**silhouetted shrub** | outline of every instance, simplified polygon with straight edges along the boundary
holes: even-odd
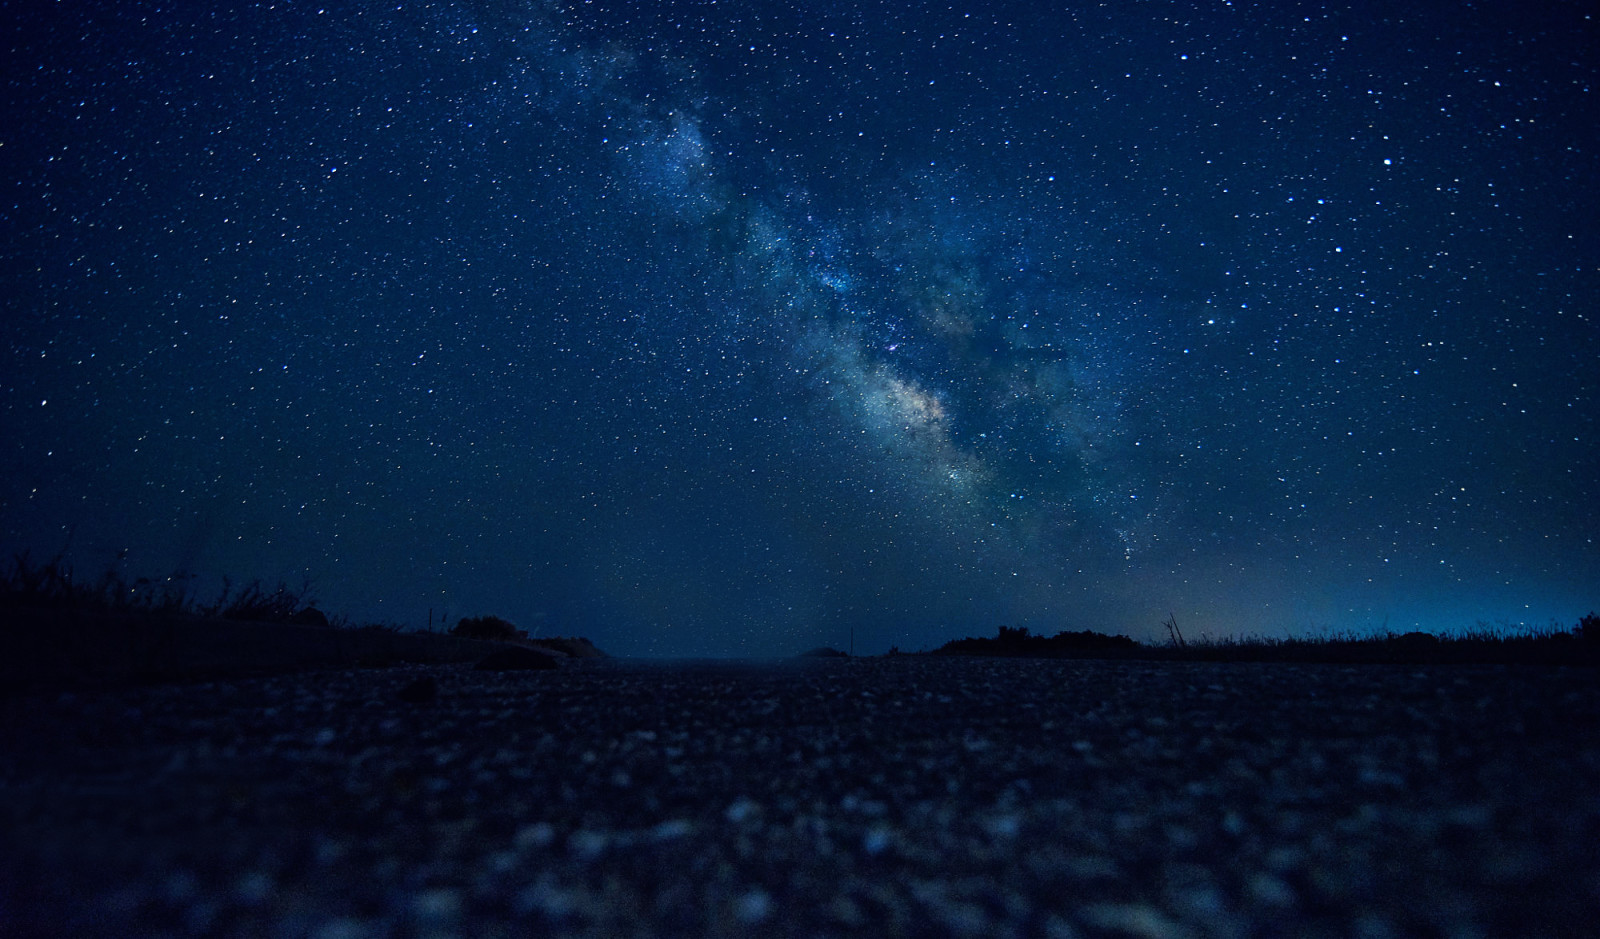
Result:
[[[308,606],[291,615],[288,620],[290,624],[320,627],[327,627],[331,625],[329,617],[314,606]]]
[[[189,612],[193,602],[187,588],[192,575],[177,573],[161,580],[141,577],[131,583],[114,570],[108,569],[96,580],[87,583],[75,581],[73,566],[59,555],[42,564],[35,564],[26,551],[14,556],[10,565],[0,575],[0,606],[11,608],[46,608],[101,612],[109,611],[172,614]]]
[[[1587,643],[1600,644],[1600,617],[1593,612],[1582,617],[1574,631],[1578,638]]]
[[[1090,650],[1128,650],[1138,648],[1140,644],[1130,637],[1122,635],[1109,635],[1087,630],[1077,632],[1063,631],[1045,641],[1052,646],[1065,649]]]
[[[456,625],[449,630],[450,635],[471,639],[488,640],[513,640],[522,637],[522,633],[511,623],[497,616],[485,615],[476,617],[469,617],[459,620]]]
[[[0,597],[8,607],[61,607],[88,600],[85,589],[73,583],[72,570],[59,556],[41,565],[35,565],[26,551],[15,555],[0,581]]]
[[[1387,634],[1380,639],[1384,651],[1375,657],[1400,663],[1419,664],[1434,661],[1443,654],[1442,643],[1439,637],[1429,633],[1418,631],[1411,631],[1403,634]]]
[[[291,590],[282,580],[270,591],[264,588],[260,580],[253,581],[237,592],[233,592],[231,581],[225,576],[221,593],[215,602],[199,610],[204,615],[239,621],[288,623],[303,615],[310,615],[313,620],[320,617],[322,626],[327,624],[326,616],[312,609],[309,584],[303,584],[299,590]]]
[[[1080,631],[1063,631],[1049,637],[1032,635],[1027,627],[1000,626],[996,638],[969,638],[954,640],[935,650],[937,654],[957,654],[1003,656],[1056,657],[1074,657],[1095,654],[1119,655],[1139,650],[1141,645],[1131,637],[1108,635],[1088,630]]]
[[[997,641],[1003,645],[1023,645],[1030,637],[1030,630],[1026,627],[1009,627],[1001,624],[998,628]]]
[[[75,581],[73,568],[60,555],[43,564],[34,564],[26,553],[15,555],[8,569],[0,572],[0,606],[64,609],[93,613],[131,613],[164,616],[200,616],[245,621],[331,625],[326,615],[316,609],[308,581],[294,590],[281,581],[269,590],[257,579],[238,591],[226,577],[219,595],[211,604],[199,603],[189,592],[194,575],[180,572],[161,578],[138,577],[131,582],[112,568],[90,582]]]

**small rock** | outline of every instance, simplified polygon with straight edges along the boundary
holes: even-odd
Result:
[[[892,834],[887,828],[880,826],[869,829],[863,836],[862,845],[863,851],[869,856],[875,857],[881,854],[891,846],[892,840]]]
[[[459,892],[449,888],[436,888],[424,892],[417,896],[413,903],[413,912],[416,918],[424,922],[437,924],[452,923],[459,918],[462,904]]]
[[[269,901],[273,893],[274,883],[271,876],[261,871],[250,871],[239,878],[234,889],[234,899],[245,907],[258,907]]]
[[[673,840],[684,837],[693,833],[693,824],[683,819],[670,819],[657,824],[651,831],[652,838],[658,841],[664,841]]]
[[[584,860],[593,860],[604,854],[613,841],[611,834],[604,830],[583,829],[572,834],[568,839],[568,847],[575,855]]]
[[[520,849],[546,846],[553,841],[555,834],[553,826],[546,822],[539,822],[521,827],[515,835],[514,843]]]
[[[535,650],[517,647],[508,647],[490,654],[476,664],[475,670],[486,671],[535,670],[554,669],[559,667],[557,660],[552,656]]]
[[[766,891],[759,888],[755,888],[747,892],[736,900],[734,906],[735,915],[744,924],[755,924],[763,922],[771,915],[772,909],[771,897]]]
[[[724,816],[729,822],[737,824],[758,818],[761,813],[762,808],[760,804],[746,797],[740,797],[725,810]]]
[[[1250,893],[1259,901],[1267,905],[1287,909],[1296,905],[1297,897],[1292,888],[1281,879],[1265,872],[1259,872],[1252,877],[1249,883]]]

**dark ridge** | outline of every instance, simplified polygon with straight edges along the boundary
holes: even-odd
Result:
[[[1183,641],[1174,628],[1174,641],[1164,644],[1144,644],[1126,636],[1114,636],[1088,631],[1065,631],[1050,637],[1032,635],[1026,627],[1001,627],[993,638],[964,638],[949,642],[929,654],[1001,657],[1131,659],[1184,662],[1268,662],[1346,664],[1515,664],[1595,667],[1600,664],[1600,616],[1590,612],[1570,631],[1556,626],[1533,630],[1481,625],[1462,634],[1390,633],[1373,636],[1345,635],[1310,639],[1234,638]]]

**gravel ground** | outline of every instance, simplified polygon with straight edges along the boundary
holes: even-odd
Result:
[[[0,703],[0,935],[448,936],[452,935],[1471,936],[1589,935],[1600,913],[1600,692],[1592,669],[1443,666],[1425,668],[967,659],[912,656],[756,665],[571,661],[552,671],[489,672],[451,665],[336,671],[92,692],[34,692]]]

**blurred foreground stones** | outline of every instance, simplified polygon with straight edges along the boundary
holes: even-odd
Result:
[[[1247,936],[1580,936],[1600,915],[1600,703],[1592,671],[1539,667],[1406,667],[1006,660],[902,656],[869,660],[824,658],[760,666],[567,660],[551,670],[474,670],[470,663],[314,672],[139,688],[15,694],[0,709],[0,935],[460,936]]]

